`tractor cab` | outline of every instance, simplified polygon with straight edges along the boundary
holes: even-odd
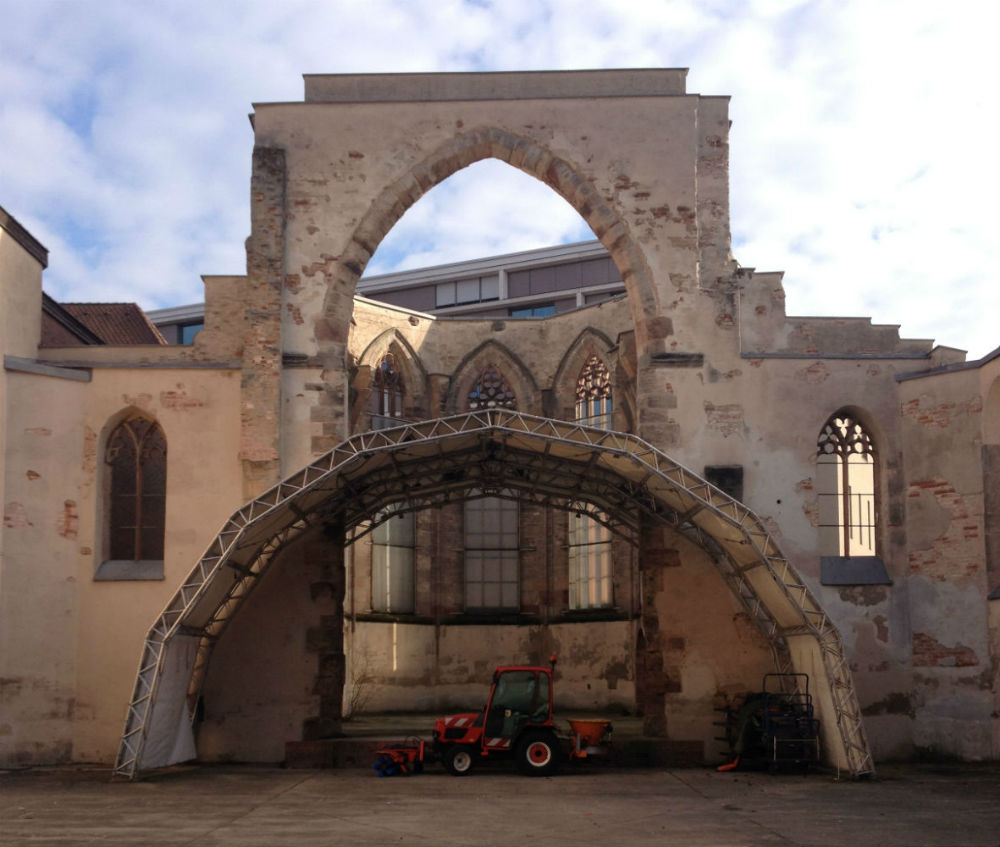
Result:
[[[495,671],[487,700],[482,712],[452,715],[440,718],[434,724],[434,749],[452,774],[466,775],[479,759],[489,756],[513,755],[521,772],[542,775],[554,772],[558,766],[561,752],[553,723],[553,690],[552,677],[555,661],[553,656],[549,667],[523,666],[500,666]]]

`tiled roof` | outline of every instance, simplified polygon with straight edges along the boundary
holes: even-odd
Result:
[[[61,303],[62,308],[99,337],[107,345],[163,345],[167,343],[159,331],[150,321],[145,313],[134,303]]]

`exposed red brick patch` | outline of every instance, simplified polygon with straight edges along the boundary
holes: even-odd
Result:
[[[76,510],[76,502],[72,500],[66,500],[57,522],[57,531],[60,536],[69,539],[74,539],[78,536],[79,516]]]
[[[160,393],[160,401],[164,408],[179,411],[183,411],[204,406],[204,402],[198,398],[190,397],[183,389],[177,390],[165,391]]]
[[[802,381],[812,384],[818,384],[823,382],[830,377],[829,370],[824,362],[816,362],[806,368],[800,370],[795,373],[795,378]]]
[[[33,526],[27,515],[27,511],[22,503],[14,502],[8,502],[4,508],[4,525],[8,528],[20,528]]]
[[[978,658],[972,649],[960,644],[954,647],[946,647],[932,637],[924,633],[914,633],[912,639],[912,662],[913,666],[936,667],[962,667],[975,666],[979,664]]]
[[[296,274],[287,274],[285,277],[285,288],[292,293],[298,293],[302,288],[300,275]]]
[[[977,414],[982,412],[982,399],[977,395],[963,402],[944,403],[924,406],[923,402],[927,398],[918,398],[903,404],[902,411],[904,416],[924,426],[940,428],[947,428],[956,416]]]
[[[40,474],[30,469],[26,473],[26,478],[30,481],[36,480],[40,478]]]
[[[906,493],[907,499],[914,499],[932,494],[941,509],[950,519],[946,530],[925,549],[911,550],[909,557],[909,568],[912,573],[918,573],[940,581],[954,580],[977,575],[981,568],[981,552],[978,547],[982,532],[980,507],[975,497],[968,498],[957,492],[950,482],[942,478],[917,480],[910,483]]]
[[[97,442],[98,438],[97,433],[88,426],[84,430],[84,437],[82,469],[85,473],[95,473],[97,465]]]
[[[286,303],[286,309],[292,317],[292,318],[297,325],[304,325],[304,319],[300,308],[292,303]]]

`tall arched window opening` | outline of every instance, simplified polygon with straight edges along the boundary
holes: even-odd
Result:
[[[876,451],[870,435],[849,412],[841,411],[831,416],[820,432],[817,444],[817,489],[821,551],[823,555],[855,557],[876,555]]]
[[[414,609],[414,571],[415,517],[413,512],[399,513],[397,508],[391,506],[386,512],[389,516],[372,531],[372,609],[379,612],[396,613],[412,613]]]
[[[520,605],[519,566],[519,510],[517,501],[494,497],[485,497],[465,501],[465,607],[471,610],[517,610]]]
[[[107,519],[107,559],[119,561],[155,561],[164,559],[166,472],[167,447],[164,435],[157,422],[137,417],[125,420],[115,428],[108,440],[105,455],[109,475]]]
[[[612,605],[612,555],[611,532],[604,524],[587,515],[570,513],[568,519],[569,604],[571,609],[601,608]],[[612,401],[611,381],[607,366],[595,355],[591,355],[585,363],[577,381],[576,392],[576,421],[585,425],[605,429],[611,429]]]
[[[520,605],[519,556],[519,507],[516,501],[495,497],[479,497],[465,501],[464,516],[465,604],[468,610],[518,610]],[[482,372],[468,396],[468,408],[473,411],[499,408],[516,409],[516,397],[503,376],[491,363]]]
[[[371,429],[377,430],[394,426],[402,416],[403,396],[402,382],[394,356],[390,353],[386,353],[379,362],[373,374],[371,394]]]

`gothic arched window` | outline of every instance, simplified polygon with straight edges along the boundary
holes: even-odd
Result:
[[[371,423],[373,431],[394,426],[402,414],[403,396],[402,382],[393,353],[386,353],[379,362],[373,373],[371,395]]]
[[[604,524],[588,515],[569,513],[568,522],[569,604],[571,609],[608,607],[612,604],[612,555],[611,532]],[[611,429],[612,398],[610,375],[604,363],[595,355],[591,355],[586,361],[577,381],[576,392],[576,421],[585,425],[605,429]]]
[[[507,409],[516,409],[517,404],[515,395],[494,365],[490,364],[482,372],[475,385],[468,395],[469,409],[474,411],[498,408]]]
[[[824,556],[876,556],[876,452],[870,435],[849,412],[839,411],[829,418],[819,434],[817,445],[817,488],[821,552]]]
[[[580,423],[602,429],[611,429],[612,400],[611,381],[607,366],[595,355],[591,355],[585,363],[577,382],[576,391],[576,420]]]
[[[155,421],[135,416],[124,421],[115,428],[107,442],[105,461],[108,467],[107,534],[107,559],[117,561],[155,561],[164,559],[166,472],[167,447],[163,431]]]

